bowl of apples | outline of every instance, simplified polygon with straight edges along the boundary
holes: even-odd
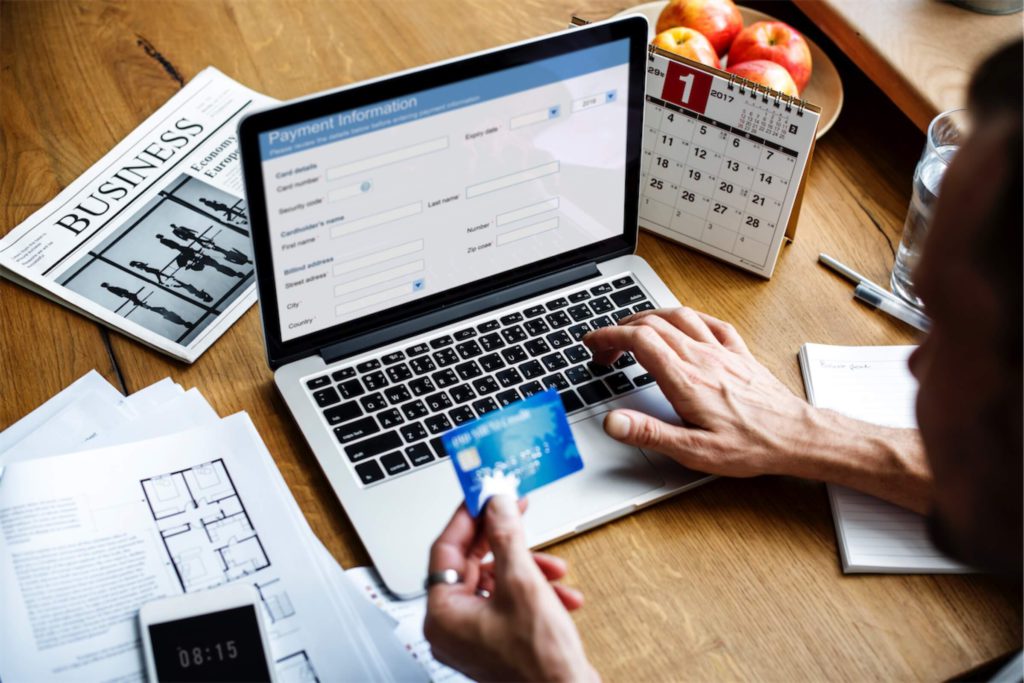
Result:
[[[842,85],[835,66],[818,46],[789,25],[759,11],[737,5],[731,0],[660,0],[642,4],[621,12],[617,16],[640,13],[647,17],[650,25],[648,37],[651,43],[667,51],[727,72],[819,106],[821,110],[816,136],[820,138],[835,122],[843,103]]]

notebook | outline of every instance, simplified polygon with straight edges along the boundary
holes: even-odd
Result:
[[[912,428],[917,427],[914,406],[917,384],[908,369],[907,362],[913,346],[854,347],[805,344],[798,354],[808,400],[815,406],[833,410],[857,419],[891,427]],[[829,484],[828,488],[844,573],[964,573],[972,570],[944,556],[931,542],[926,530],[924,517],[873,497],[843,487]]]

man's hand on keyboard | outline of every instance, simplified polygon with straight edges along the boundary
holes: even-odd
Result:
[[[592,332],[583,339],[599,364],[611,364],[624,352],[631,352],[645,369],[651,373],[685,425],[673,425],[633,410],[614,410],[605,417],[605,431],[614,438],[633,445],[652,448],[695,470],[727,476],[741,477],[775,473],[814,476],[800,460],[807,440],[813,438],[817,412],[805,401],[795,395],[754,358],[732,325],[688,308],[649,310],[624,319],[617,325]]]
[[[433,585],[429,590],[424,632],[437,659],[477,680],[596,680],[598,676],[587,660],[575,625],[567,612],[583,605],[580,592],[554,582],[566,575],[566,563],[550,555],[530,552],[526,544],[519,508],[511,497],[498,495],[490,499],[478,520],[473,519],[463,504],[431,548],[430,573],[453,569],[462,577],[462,583]],[[488,551],[493,552],[494,562],[481,563]]]

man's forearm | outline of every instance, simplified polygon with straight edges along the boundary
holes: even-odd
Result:
[[[863,422],[826,410],[811,409],[808,414],[808,429],[799,447],[802,452],[793,458],[794,469],[787,474],[834,483],[872,495],[920,513],[927,512],[930,502],[932,478],[918,430],[889,428]]]

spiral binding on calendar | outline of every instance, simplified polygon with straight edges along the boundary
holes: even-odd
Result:
[[[756,99],[760,92],[763,102],[767,103],[774,97],[774,106],[780,107],[781,103],[785,103],[785,111],[790,112],[795,106],[797,116],[802,116],[806,108],[806,100],[795,96],[791,96],[740,76],[731,72],[727,72],[728,79],[727,90],[735,90],[744,97],[749,89],[752,99]]]

